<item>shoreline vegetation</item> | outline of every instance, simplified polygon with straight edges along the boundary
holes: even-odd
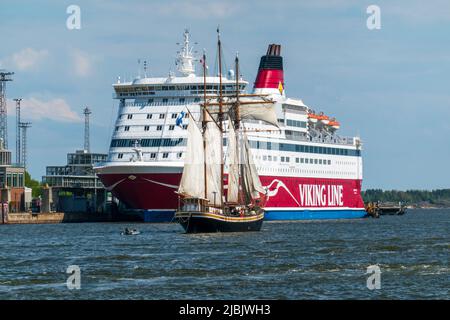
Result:
[[[375,189],[368,189],[361,192],[362,197],[365,203],[380,201],[378,202],[385,204],[393,204],[397,205],[400,201],[408,207],[406,208],[435,209],[450,208],[450,189],[422,190],[408,190],[404,191]]]

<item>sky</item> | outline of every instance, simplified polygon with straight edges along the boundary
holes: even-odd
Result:
[[[226,65],[231,66],[235,53],[239,51],[241,70],[245,79],[253,83],[259,62],[269,43],[281,43],[284,62],[286,95],[299,98],[314,109],[336,117],[341,123],[340,135],[360,136],[363,142],[364,189],[375,188],[404,190],[450,188],[450,2],[443,0],[426,1],[415,0],[381,1],[375,0],[257,1],[175,0],[155,1],[133,0],[126,1],[114,0],[69,1],[59,0],[2,0],[0,4],[0,67],[15,72],[14,81],[7,83],[9,148],[15,153],[15,113],[14,98],[22,98],[22,121],[33,122],[28,134],[28,167],[32,176],[40,181],[47,165],[65,165],[67,153],[83,148],[83,107],[91,107],[91,151],[107,153],[117,110],[117,102],[112,97],[112,85],[119,77],[128,81],[138,73],[138,59],[148,60],[149,76],[165,76],[175,69],[175,55],[184,29],[188,28],[199,53],[204,49],[211,58],[215,57],[216,27],[220,26]],[[70,15],[66,10],[72,4],[80,7],[80,29],[68,29],[66,23]],[[366,11],[371,4],[380,7],[380,29],[368,29],[367,22],[371,14]]]

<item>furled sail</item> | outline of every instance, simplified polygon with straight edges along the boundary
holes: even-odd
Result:
[[[249,203],[252,199],[256,199],[260,197],[260,193],[266,193],[260,181],[255,164],[254,163],[251,151],[246,134],[243,131],[242,136],[243,136],[242,143],[243,147],[241,148],[242,156],[241,174],[242,178],[242,185],[246,202]]]
[[[187,128],[188,136],[186,154],[184,167],[182,176],[178,191],[180,194],[184,194],[192,197],[205,198],[204,169],[204,159],[203,136],[194,119],[189,114],[189,123]]]
[[[265,99],[261,97],[239,97],[239,114],[240,120],[252,119],[255,120],[260,120],[278,127],[278,123],[276,111],[275,102],[274,101]],[[228,97],[223,99],[223,112],[229,112],[233,108],[235,108],[236,102],[236,97]],[[214,105],[209,108],[215,116],[215,120],[217,121],[218,103],[212,101],[209,103]]]
[[[223,142],[222,142],[220,129],[218,128],[217,124],[211,121],[212,122],[207,122],[206,128],[204,136],[206,146],[205,153],[206,170],[207,180],[207,198],[210,204],[219,206],[222,205],[221,178],[222,179],[221,173],[222,153]]]
[[[227,151],[228,166],[229,164],[228,173],[228,182],[227,197],[227,201],[231,203],[238,203],[239,199],[239,157],[237,139],[236,133],[234,127],[233,122],[229,118],[228,148]]]
[[[275,108],[275,103],[270,101],[257,100],[250,98],[240,98],[241,105],[240,103],[239,111],[240,119],[244,120],[247,119],[260,120],[278,127],[278,123],[277,116]]]

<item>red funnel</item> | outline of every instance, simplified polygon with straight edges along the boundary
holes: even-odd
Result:
[[[271,88],[281,89],[280,92],[282,92],[284,88],[283,62],[280,54],[281,50],[281,46],[274,44],[270,44],[267,51],[266,55],[261,57],[258,73],[254,85],[254,89]]]

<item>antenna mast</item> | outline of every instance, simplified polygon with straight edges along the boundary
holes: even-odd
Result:
[[[85,152],[89,153],[90,151],[90,139],[89,120],[89,116],[92,112],[91,111],[87,106],[84,110],[85,119],[84,138],[84,148]]]
[[[20,123],[20,127],[22,130],[21,139],[22,137],[22,155],[21,155],[23,166],[25,169],[26,171],[27,167],[27,129],[31,127],[31,122],[22,122]]]
[[[21,98],[17,98],[13,100],[16,101],[16,163],[20,165],[21,163],[21,152],[22,154],[21,145],[21,131],[20,127],[21,121],[21,105],[20,105],[22,100]]]
[[[6,149],[8,148],[7,121],[7,112],[6,91],[6,81],[12,81],[11,77],[15,72],[8,72],[2,69],[0,72],[0,137],[3,141],[4,148]]]

